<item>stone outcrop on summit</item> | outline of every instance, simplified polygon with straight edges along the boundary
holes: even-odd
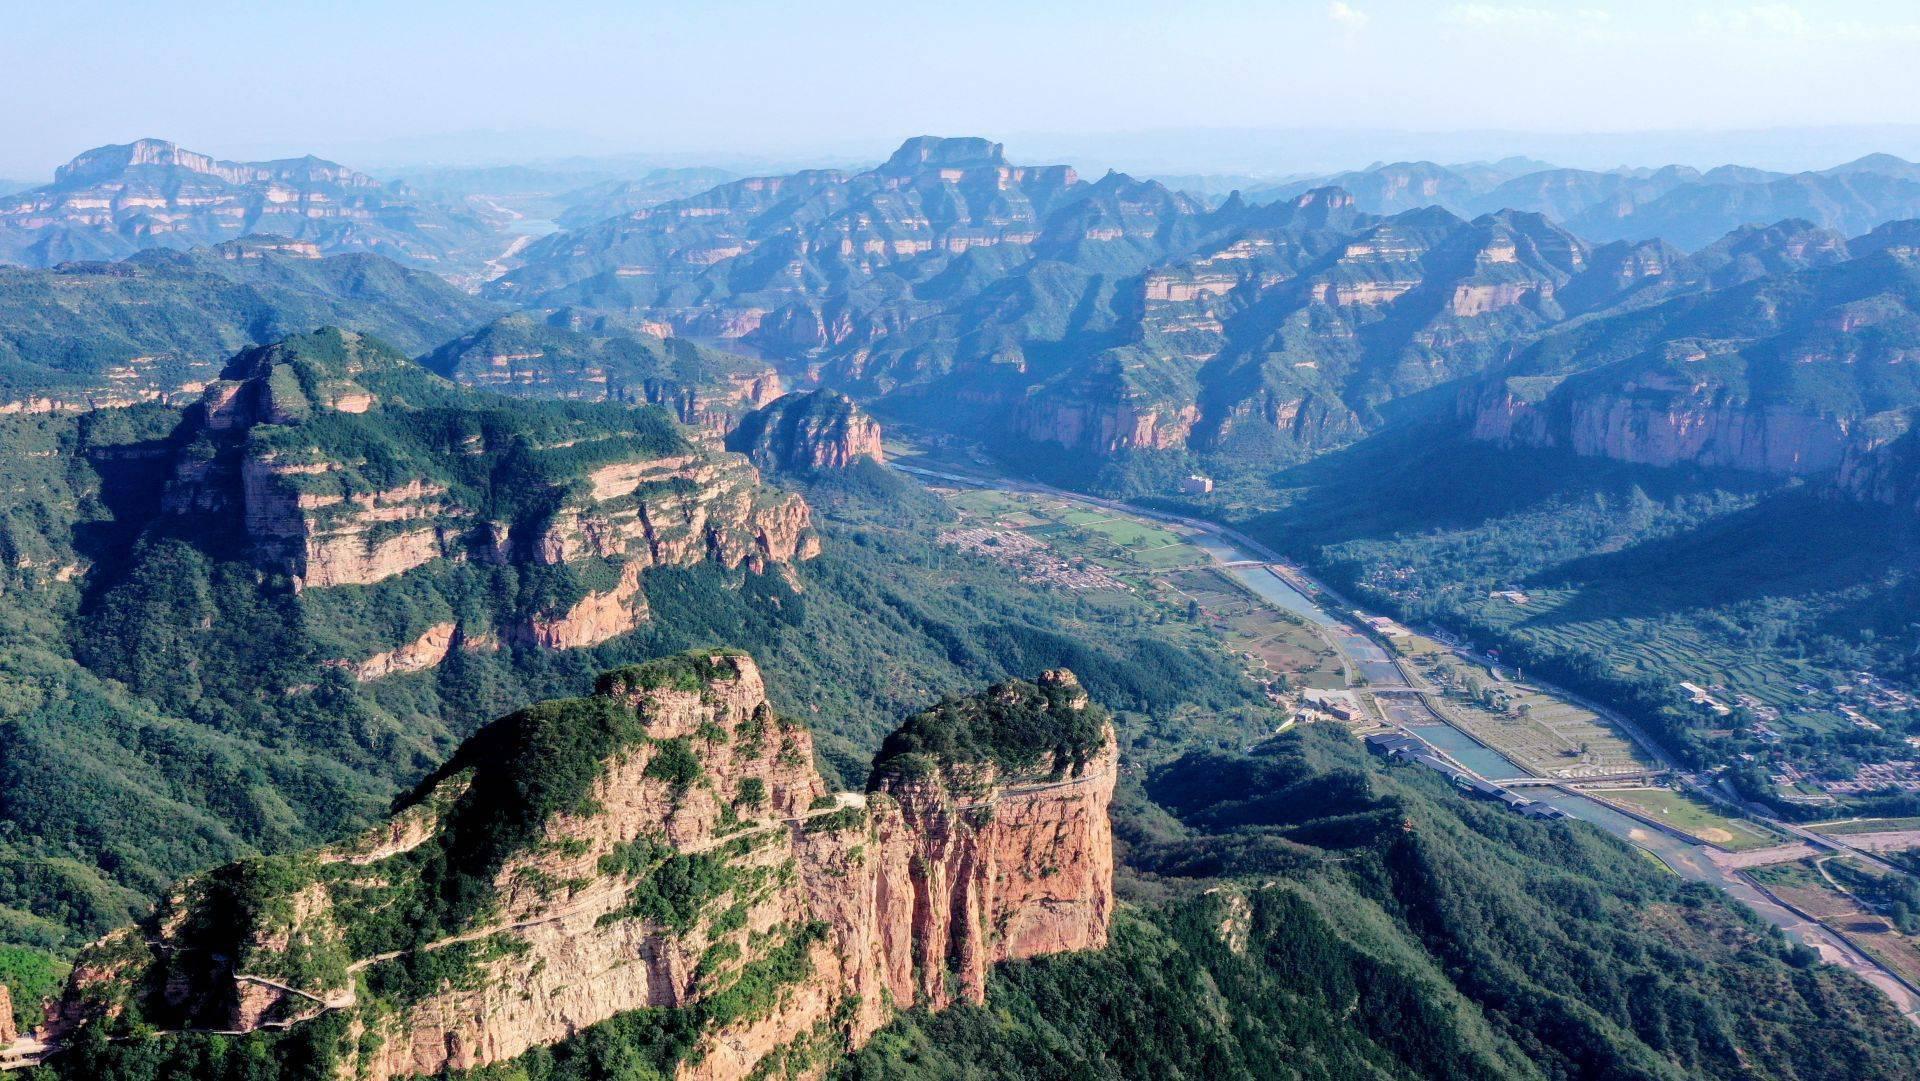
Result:
[[[897,1009],[984,1000],[986,968],[999,961],[1104,946],[1113,905],[1110,801],[1117,771],[1112,726],[1064,670],[951,700],[909,720],[881,753],[867,792],[828,794],[813,767],[808,729],[773,712],[755,662],[739,652],[703,651],[607,673],[594,697],[536,705],[483,729],[386,824],[353,841],[306,854],[244,861],[182,883],[145,923],[112,936],[83,954],[45,1032],[58,1045],[84,1028],[140,1021],[180,1032],[250,1033],[315,1025],[331,1076],[386,1081],[503,1061],[625,1014],[652,1018],[659,1045],[635,1048],[670,1076],[734,1081],[773,1061],[806,1075],[864,1041]]]

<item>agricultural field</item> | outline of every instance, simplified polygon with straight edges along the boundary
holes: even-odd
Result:
[[[1526,606],[1493,597],[1480,607],[1480,616],[1491,623],[1509,628],[1523,625],[1528,636],[1562,649],[1607,654],[1622,673],[1646,673],[1689,681],[1712,690],[1712,698],[1729,706],[1746,705],[1761,722],[1783,722],[1801,730],[1827,732],[1843,729],[1850,723],[1833,708],[1826,692],[1807,694],[1796,688],[1821,685],[1832,674],[1813,664],[1793,660],[1774,652],[1736,649],[1687,620],[1672,618],[1560,618],[1566,610],[1582,603],[1579,591],[1529,588]]]
[[[1246,663],[1249,673],[1288,696],[1302,689],[1337,689],[1349,686],[1348,668],[1340,652],[1305,618],[1266,603],[1215,567],[1211,557],[1193,543],[1189,532],[1039,494],[968,488],[941,488],[941,494],[963,517],[958,527],[948,532],[949,543],[998,559],[1021,561],[1024,570],[1068,588],[1087,588],[1102,577],[1160,606],[1169,618],[1194,619],[1222,636],[1224,646]],[[982,533],[997,534],[997,538],[983,543]]]
[[[1833,857],[1815,859],[1752,869],[1746,873],[1774,895],[1843,934],[1857,946],[1908,981],[1920,983],[1920,941],[1901,933],[1889,920],[1866,906],[1835,879],[1823,864]]]
[[[1337,689],[1348,686],[1346,667],[1339,652],[1303,618],[1263,603],[1216,570],[1208,568],[1194,568],[1172,573],[1157,580],[1165,585],[1169,599],[1180,605],[1196,604],[1226,634],[1229,647],[1238,654],[1252,654],[1254,670],[1266,677],[1283,674],[1294,688]]]
[[[1418,636],[1394,642],[1412,661],[1414,669],[1441,693],[1438,705],[1456,725],[1519,764],[1545,776],[1584,777],[1631,772],[1651,768],[1652,764],[1630,741],[1590,711],[1541,693],[1535,686],[1512,678],[1511,669],[1496,677],[1486,667],[1465,662],[1447,650],[1407,648],[1425,639]]]
[[[942,490],[948,502],[975,523],[1022,531],[1044,542],[1064,557],[1093,560],[1118,572],[1143,572],[1201,565],[1208,561],[1206,555],[1187,543],[1182,535],[1160,526],[1083,507],[1065,500],[1036,495],[967,488]]]
[[[1920,831],[1920,817],[1900,817],[1896,818],[1852,818],[1807,824],[1806,828],[1820,833],[1840,835],[1902,831]]]
[[[1646,817],[1666,824],[1710,844],[1732,851],[1760,848],[1785,843],[1786,838],[1759,824],[1723,815],[1700,799],[1672,789],[1649,788],[1645,789],[1610,790],[1593,794],[1608,802],[1621,805]]]

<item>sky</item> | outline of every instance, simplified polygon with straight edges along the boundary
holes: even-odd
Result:
[[[874,158],[913,133],[989,135],[1033,160],[1052,152],[1135,170],[1284,172],[1360,166],[1378,157],[1549,153],[1563,165],[1654,164],[1648,153],[1710,166],[1735,154],[1773,167],[1824,164],[1877,149],[1920,158],[1920,4],[1910,0],[1602,0],[1451,3],[1447,0],[984,0],[932,3],[831,0],[505,4],[484,0],[97,2],[78,7],[49,0],[0,0],[0,176],[34,180],[88,147],[153,135],[232,160],[314,153],[366,167],[619,154],[683,161],[839,162]]]

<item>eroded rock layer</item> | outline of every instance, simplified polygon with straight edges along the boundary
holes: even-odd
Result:
[[[341,331],[325,331],[240,354],[204,395],[173,442],[171,475],[161,505],[196,534],[223,530],[260,570],[282,575],[294,591],[368,587],[458,564],[578,569],[579,587],[554,593],[529,610],[501,611],[484,626],[444,620],[407,629],[366,655],[331,658],[362,681],[435,667],[460,643],[475,650],[506,645],[561,649],[596,645],[633,630],[649,618],[642,578],[648,568],[706,563],[763,574],[818,553],[809,507],[800,497],[768,488],[747,458],[694,445],[658,412],[582,403],[499,401],[433,377],[372,340]]]

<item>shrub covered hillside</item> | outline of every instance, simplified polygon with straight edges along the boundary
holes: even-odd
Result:
[[[1107,951],[1007,965],[993,981],[988,1006],[900,1019],[842,1069],[852,1079],[1099,1078],[1773,1078],[1799,1081],[1907,1077],[1920,1067],[1920,1033],[1864,982],[1825,966],[1710,888],[1682,883],[1637,853],[1578,823],[1540,823],[1461,798],[1426,770],[1372,764],[1345,735],[1313,728],[1279,737],[1249,754],[1193,753],[1152,771],[1146,791],[1169,817],[1118,822],[1142,891],[1174,899],[1123,910]]]
[[[875,465],[820,477],[806,488],[821,552],[770,574],[709,560],[647,568],[631,604],[632,628],[594,644],[550,649],[509,632],[621,585],[620,566],[596,556],[556,564],[519,556],[495,563],[457,547],[379,582],[293,589],[277,547],[260,558],[238,512],[199,509],[196,495],[218,486],[177,482],[177,462],[195,478],[249,450],[313,471],[288,478],[321,498],[421,479],[446,490],[436,499],[539,536],[543,524],[587,499],[573,479],[620,456],[684,458],[689,447],[657,411],[597,403],[519,401],[453,386],[383,352],[320,335],[296,348],[255,353],[283,420],[206,434],[186,411],[158,404],[71,416],[0,416],[8,482],[0,491],[0,941],[62,954],[140,912],[171,880],[250,852],[277,852],[325,840],[369,821],[485,721],[543,699],[587,694],[605,669],[702,646],[734,643],[764,658],[775,704],[816,724],[823,768],[840,787],[858,787],[874,752],[901,716],[955,690],[1068,666],[1113,710],[1128,746],[1162,753],[1189,738],[1235,740],[1271,726],[1258,691],[1203,631],[1165,619],[1130,595],[1092,597],[1034,586],[999,564],[942,547],[933,537],[949,514],[939,499]],[[435,665],[375,673],[366,661],[423,638],[445,650]],[[361,367],[349,381],[380,399],[360,414],[325,407],[353,392],[331,374],[341,362]],[[410,522],[374,522],[364,535],[377,546]],[[445,623],[461,627],[459,641],[426,635]],[[322,514],[358,505],[344,498],[317,509]]]

